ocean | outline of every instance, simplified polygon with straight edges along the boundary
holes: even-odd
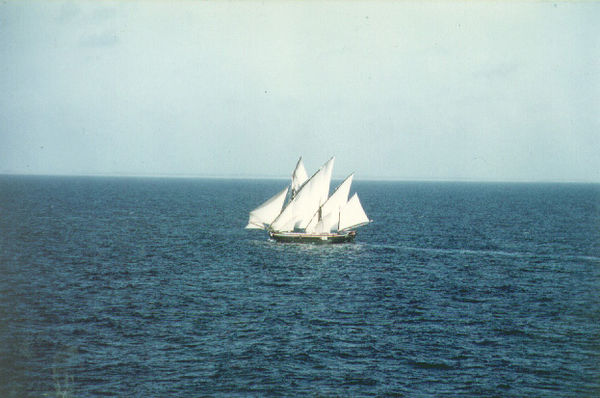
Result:
[[[341,245],[282,244],[269,241],[266,232],[244,229],[250,211],[284,187],[285,180],[237,180],[13,176],[0,176],[0,397],[185,396],[432,396],[567,397],[600,396],[600,184],[387,182],[355,181],[352,192],[357,191],[366,212],[374,222],[360,229],[354,243]]]

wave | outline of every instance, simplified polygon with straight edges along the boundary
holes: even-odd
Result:
[[[557,260],[566,260],[585,261],[600,262],[600,257],[584,255],[560,254],[552,254],[529,252],[480,249],[446,248],[441,248],[421,247],[385,244],[367,244],[371,248],[395,251],[401,250],[408,251],[429,253],[442,254],[465,254],[487,256],[499,256],[515,258],[537,258]]]
[[[444,362],[421,361],[417,360],[409,360],[408,363],[414,367],[419,369],[442,370],[450,370],[455,369],[455,366]]]

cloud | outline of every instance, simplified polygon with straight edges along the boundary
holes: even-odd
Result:
[[[509,78],[515,74],[518,70],[518,65],[514,63],[501,63],[497,64],[488,65],[474,72],[474,76],[479,78],[488,79],[505,79]]]
[[[96,48],[113,46],[119,42],[115,27],[117,12],[117,7],[95,6],[88,2],[80,3],[70,1],[62,4],[58,12],[56,19],[64,31],[69,30],[72,32],[80,31],[80,36],[78,42],[81,47],[89,47]]]
[[[84,37],[80,41],[80,45],[83,47],[90,47],[94,48],[109,47],[116,45],[119,41],[117,33],[113,31],[108,30],[103,32],[90,34]]]
[[[77,18],[81,13],[81,9],[76,3],[72,2],[65,2],[60,8],[59,15],[58,13],[57,19],[59,23],[69,23]]]
[[[98,21],[102,21],[111,20],[115,18],[117,13],[116,8],[112,8],[105,7],[101,8],[98,8],[92,11],[90,16],[92,20]]]

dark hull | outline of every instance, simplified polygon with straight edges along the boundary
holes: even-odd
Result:
[[[324,244],[331,244],[351,242],[356,236],[355,230],[345,233],[310,234],[294,232],[284,232],[280,233],[270,232],[270,237],[276,241],[282,243],[301,243]]]

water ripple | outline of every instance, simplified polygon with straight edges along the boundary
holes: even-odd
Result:
[[[600,287],[599,190],[597,186],[356,183],[368,214],[377,222],[359,231],[356,243],[336,246],[284,245],[269,241],[263,232],[242,230],[250,207],[245,199],[260,200],[276,189],[277,181],[230,181],[14,177],[0,176],[0,342],[0,396],[36,396],[68,394],[75,396],[511,396],[595,396],[600,389],[597,363],[600,356]]]

